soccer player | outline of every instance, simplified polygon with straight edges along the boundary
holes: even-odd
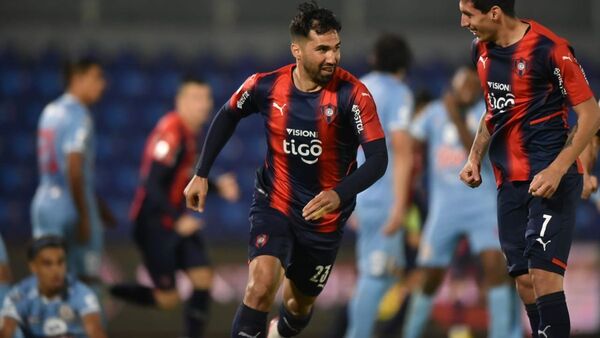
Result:
[[[0,235],[0,301],[1,303],[9,290],[10,286],[11,274],[10,269],[8,265],[8,257],[3,239]]]
[[[33,242],[27,252],[29,267],[33,275],[14,286],[6,298],[0,315],[3,323],[0,333],[1,338],[12,338],[18,327],[21,329],[25,337],[78,337],[101,338],[107,337],[102,326],[99,302],[94,293],[86,286],[74,278],[67,276],[66,257],[66,246],[62,238],[55,236],[43,236]]]
[[[37,145],[40,182],[32,202],[31,211],[33,238],[39,238],[46,235],[56,235],[64,238],[69,247],[68,262],[70,272],[88,284],[99,282],[99,273],[101,254],[103,243],[102,224],[112,223],[112,216],[97,198],[94,186],[94,168],[95,146],[93,121],[88,107],[99,100],[105,87],[105,81],[100,63],[90,59],[83,59],[67,64],[65,75],[67,89],[66,93],[46,106],[39,120]]]
[[[313,304],[327,282],[342,238],[343,226],[355,206],[355,196],[382,176],[387,166],[387,153],[384,135],[371,94],[359,80],[338,66],[340,58],[340,23],[331,11],[320,7],[314,1],[299,5],[299,11],[290,24],[291,52],[296,62],[269,73],[258,73],[249,77],[217,114],[208,133],[196,174],[185,189],[188,207],[203,212],[208,185],[206,177],[213,162],[241,119],[253,113],[258,113],[263,117],[266,129],[268,150],[264,164],[257,172],[255,194],[250,212],[249,265],[249,278],[243,301],[235,315],[231,337],[265,337],[267,316],[279,287],[283,283],[283,302],[279,308],[279,319],[271,322],[270,338],[296,336],[308,325],[313,311]],[[355,163],[358,145],[363,147],[366,160],[359,168]]]
[[[509,274],[515,278],[520,296],[526,307],[534,337],[569,337],[570,321],[563,288],[563,276],[566,269],[575,221],[575,211],[582,189],[581,168],[577,159],[600,126],[600,110],[572,48],[567,41],[533,20],[523,20],[515,17],[514,0],[461,0],[459,4],[461,15],[461,26],[470,30],[476,37],[473,44],[472,61],[476,65],[487,102],[487,112],[481,120],[474,143],[460,177],[469,186],[475,188],[481,184],[480,168],[484,153],[489,145],[489,156],[493,166],[498,188],[498,215],[500,244],[507,260]],[[570,131],[567,123],[568,105],[572,106],[577,115],[577,124]]]
[[[464,67],[458,69],[452,79],[450,87],[441,99],[428,105],[412,124],[411,133],[417,142],[426,144],[427,162],[427,171],[429,179],[429,209],[424,232],[419,249],[418,262],[423,274],[423,287],[413,293],[403,337],[408,338],[416,338],[421,336],[431,311],[435,294],[442,282],[447,268],[450,264],[457,245],[462,236],[466,236],[473,253],[479,256],[483,269],[483,284],[487,291],[487,299],[490,321],[489,338],[511,338],[512,322],[512,295],[511,288],[503,267],[503,259],[498,240],[495,212],[496,211],[495,186],[489,183],[474,194],[456,178],[466,159],[467,151],[471,146],[479,118],[485,109],[482,102],[480,85],[475,71]],[[485,166],[481,174],[491,179],[492,173],[491,167]]]
[[[402,227],[408,205],[408,199],[412,158],[412,146],[408,129],[413,108],[413,96],[411,91],[403,81],[411,59],[411,54],[407,43],[401,37],[386,34],[381,36],[376,42],[374,50],[374,71],[368,74],[361,79],[373,95],[386,136],[389,162],[386,174],[368,189],[358,195],[356,213],[358,219],[357,260],[359,275],[355,292],[349,307],[348,330],[346,337],[351,338],[371,337],[381,298],[400,274],[404,259]],[[359,152],[359,162],[364,161]]]
[[[134,237],[143,257],[145,265],[154,283],[154,289],[136,284],[119,284],[111,287],[111,292],[114,296],[141,305],[157,306],[169,310],[181,302],[176,287],[175,272],[182,269],[189,278],[194,289],[184,308],[184,325],[185,337],[194,338],[203,336],[208,317],[213,270],[210,265],[205,241],[201,229],[201,220],[185,211],[184,197],[182,192],[193,171],[194,162],[197,157],[197,141],[199,132],[208,118],[213,107],[212,91],[208,83],[195,79],[187,79],[180,85],[175,101],[175,110],[162,117],[148,138],[145,148],[140,171],[141,179],[131,210],[131,217],[134,223]],[[239,196],[239,190],[236,182],[232,175],[224,174],[212,185],[222,196],[231,201],[235,201]]]

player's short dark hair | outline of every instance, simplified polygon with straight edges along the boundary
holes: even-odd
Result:
[[[34,260],[42,250],[49,248],[58,248],[63,249],[66,254],[67,249],[64,241],[61,237],[53,235],[47,235],[34,240],[30,244],[27,251],[27,257],[28,261]]]
[[[385,33],[378,38],[374,47],[374,53],[373,68],[378,71],[395,73],[400,70],[406,70],[410,65],[412,61],[412,54],[409,46],[405,39],[397,34]]]
[[[183,88],[188,85],[192,84],[202,86],[210,86],[210,85],[207,81],[202,78],[196,76],[189,75],[185,76],[184,76],[179,85],[177,90],[177,94],[180,94]]]
[[[76,75],[84,73],[94,66],[101,67],[101,63],[97,60],[93,58],[89,57],[78,59],[66,62],[64,66],[64,82],[67,87],[70,85],[72,78]]]
[[[339,32],[342,28],[340,21],[339,21],[331,10],[320,7],[315,0],[303,3],[298,6],[298,12],[292,20],[290,24],[290,33],[292,37],[308,37],[309,32],[314,29],[317,34],[323,34],[332,30]]]
[[[500,7],[505,14],[511,17],[515,17],[516,14],[515,9],[515,0],[470,0],[473,4],[475,8],[479,10],[483,13],[488,13],[492,7],[496,6]]]

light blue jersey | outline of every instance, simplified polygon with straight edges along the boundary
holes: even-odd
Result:
[[[472,249],[476,253],[489,249],[499,249],[496,213],[496,186],[491,167],[487,158],[482,161],[482,185],[476,189],[468,188],[458,177],[465,163],[468,155],[461,143],[457,129],[448,116],[443,101],[439,100],[433,102],[426,107],[420,116],[416,118],[411,127],[412,136],[427,144],[427,172],[429,183],[429,210],[418,259],[420,264],[426,266],[447,266],[452,258],[456,243],[461,235],[467,235]],[[485,104],[481,101],[469,110],[466,117],[468,127],[475,133],[481,116],[485,111]]]
[[[65,94],[46,106],[40,118],[38,126],[38,166],[40,177],[40,182],[32,202],[31,214],[33,229],[33,237],[38,238],[45,235],[56,235],[65,238],[69,246],[68,260],[70,271],[77,275],[96,276],[99,270],[100,252],[102,248],[102,229],[96,197],[94,191],[94,163],[95,151],[94,128],[88,109],[73,96],[69,94]],[[77,211],[72,198],[68,181],[67,157],[68,153],[82,153],[85,159],[83,171],[84,176],[86,200],[91,224],[91,240],[85,245],[80,245],[76,239],[76,225],[78,221]]]
[[[66,281],[67,285],[64,294],[49,299],[39,294],[37,277],[31,276],[13,287],[5,299],[1,312],[2,318],[7,317],[16,320],[26,337],[61,337],[65,336],[78,338],[88,337],[84,330],[83,317],[90,314],[100,314],[100,309],[98,301],[94,293],[87,286],[73,278],[69,277]]]
[[[383,127],[388,148],[388,167],[384,176],[366,190],[357,196],[356,214],[359,224],[357,243],[357,255],[359,275],[354,296],[349,307],[349,325],[346,338],[359,338],[371,336],[380,300],[395,280],[395,272],[404,265],[403,242],[403,231],[398,231],[390,237],[383,234],[383,227],[387,222],[394,202],[393,155],[391,151],[391,133],[398,131],[408,131],[411,116],[413,109],[413,97],[409,88],[398,79],[390,74],[378,72],[371,72],[361,79],[371,93],[376,104],[379,118]],[[359,164],[365,163],[363,153],[359,152],[358,160]]]

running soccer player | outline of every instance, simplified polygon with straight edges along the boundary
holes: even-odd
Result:
[[[509,274],[515,278],[520,296],[526,307],[534,337],[569,337],[570,321],[563,288],[563,281],[575,223],[575,210],[582,192],[582,171],[577,159],[600,126],[600,110],[572,48],[567,41],[533,20],[523,20],[515,17],[514,0],[461,0],[459,4],[461,15],[461,26],[468,29],[476,36],[472,50],[472,62],[476,65],[487,102],[487,112],[481,122],[466,164],[459,177],[471,188],[481,185],[480,165],[489,144],[489,156],[493,166],[498,188],[498,215],[500,243],[507,260]],[[570,131],[567,123],[568,105],[572,106],[577,115],[578,123]]]
[[[44,236],[34,241],[27,252],[30,269],[33,275],[14,286],[5,300],[0,314],[3,324],[0,330],[0,338],[12,338],[17,329],[21,329],[25,337],[78,337],[101,338],[107,337],[102,326],[101,311],[96,295],[85,285],[74,278],[67,276],[66,257],[66,246],[62,238],[55,236]]]
[[[514,323],[513,306],[515,296],[505,272],[497,231],[495,187],[491,182],[487,184],[474,194],[456,178],[466,159],[467,151],[471,146],[477,126],[477,122],[485,110],[481,97],[481,91],[476,71],[464,67],[458,69],[452,79],[450,88],[441,99],[428,105],[412,124],[411,133],[417,142],[426,144],[427,162],[427,172],[429,179],[429,210],[424,231],[419,249],[417,265],[421,268],[424,279],[422,289],[413,293],[407,319],[405,323],[403,338],[416,338],[421,337],[432,309],[435,294],[441,284],[461,236],[467,236],[472,253],[479,256],[483,269],[483,285],[487,292],[487,300],[489,319],[488,337],[493,338],[522,337],[521,323]],[[490,166],[483,166],[482,175],[491,180],[493,174]]]
[[[208,133],[196,174],[185,189],[188,207],[203,212],[208,184],[206,178],[213,162],[241,119],[253,113],[258,113],[264,118],[268,148],[265,163],[258,171],[253,202],[250,212],[249,265],[249,278],[243,301],[235,316],[230,337],[266,337],[267,316],[277,291],[283,281],[283,302],[279,308],[279,320],[272,321],[269,338],[297,336],[309,324],[315,300],[325,286],[330,275],[342,237],[344,224],[354,208],[356,195],[367,188],[383,175],[387,166],[387,153],[384,135],[371,94],[359,80],[338,66],[340,55],[340,23],[331,11],[320,7],[314,1],[299,5],[299,11],[290,24],[291,52],[296,62],[269,73],[258,73],[249,77],[217,114]],[[356,155],[359,144],[364,148],[366,161],[357,169]]]
[[[89,59],[83,59],[67,65],[65,77],[67,85],[66,93],[46,106],[39,120],[37,145],[40,182],[32,202],[31,211],[33,238],[39,238],[46,235],[55,235],[64,238],[69,247],[68,260],[69,271],[86,283],[99,283],[99,272],[103,238],[102,224],[109,225],[113,220],[104,205],[100,203],[95,193],[94,182],[94,167],[95,145],[93,121],[88,107],[99,100],[105,87],[105,81],[100,63]]]
[[[201,220],[185,211],[184,197],[182,191],[193,172],[194,162],[197,157],[197,141],[199,132],[212,111],[213,103],[211,87],[205,82],[190,78],[180,85],[176,98],[175,111],[167,114],[159,121],[147,140],[140,171],[141,179],[131,210],[131,218],[134,223],[134,238],[142,254],[145,265],[154,284],[154,288],[133,284],[119,284],[111,287],[111,294],[119,298],[140,305],[157,306],[164,309],[171,309],[181,302],[176,287],[176,270],[183,270],[192,282],[193,290],[184,307],[184,337],[195,338],[203,337],[208,318],[213,271],[210,265],[206,244],[201,228]],[[232,175],[226,174],[219,178],[213,186],[224,197],[230,201],[235,201],[239,196],[239,190],[236,182]]]
[[[401,230],[408,205],[409,186],[412,167],[412,146],[408,129],[413,109],[413,96],[411,91],[403,81],[411,59],[411,54],[407,43],[400,37],[393,35],[382,35],[376,42],[374,50],[374,71],[364,76],[361,80],[373,95],[386,136],[389,162],[386,174],[368,189],[357,196],[356,214],[359,222],[356,253],[359,275],[355,292],[349,307],[348,330],[346,338],[371,337],[378,311],[380,301],[387,290],[397,279],[404,264],[403,234]],[[359,152],[359,164],[365,160]]]

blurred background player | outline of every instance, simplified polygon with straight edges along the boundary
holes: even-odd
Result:
[[[570,336],[571,322],[565,296],[563,278],[567,266],[576,219],[576,210],[582,191],[582,168],[578,158],[600,128],[600,110],[581,67],[569,42],[533,20],[523,20],[516,17],[513,0],[460,0],[461,26],[477,36],[473,41],[471,57],[477,68],[487,101],[487,113],[481,120],[473,145],[460,177],[470,187],[478,187],[482,182],[479,169],[488,146],[497,184],[498,217],[500,242],[510,273],[516,280],[518,290],[527,311],[534,337],[550,337],[561,338]],[[570,130],[567,121],[569,104],[577,115],[577,124]]]
[[[486,108],[481,100],[481,91],[477,74],[474,70],[464,67],[457,70],[443,98],[430,104],[414,122],[411,128],[411,133],[417,142],[426,144],[428,157],[427,161],[429,181],[429,210],[418,256],[418,265],[422,268],[423,278],[422,288],[413,293],[404,329],[404,338],[416,338],[421,337],[430,315],[435,294],[442,282],[461,236],[467,236],[472,253],[479,255],[483,269],[483,285],[487,291],[487,299],[489,318],[488,338],[522,337],[520,321],[515,323],[515,299],[506,272],[497,234],[495,187],[492,182],[492,172],[490,166],[484,166],[481,173],[491,181],[475,193],[465,186],[457,178],[466,159],[467,151],[471,146],[478,120]]]
[[[361,78],[371,93],[378,109],[378,114],[385,132],[388,151],[388,166],[385,175],[369,188],[357,196],[358,235],[356,252],[359,275],[355,292],[349,307],[349,325],[346,337],[351,338],[370,337],[377,317],[380,300],[388,289],[400,275],[404,262],[403,233],[401,229],[407,212],[412,166],[412,145],[408,130],[413,109],[413,94],[403,81],[411,60],[411,53],[405,40],[397,35],[386,34],[379,37],[374,46],[373,59],[374,71]],[[359,152],[359,164],[365,161]]]
[[[47,235],[55,235],[64,238],[69,248],[68,259],[69,271],[86,283],[98,283],[103,243],[103,225],[114,225],[114,219],[104,204],[96,196],[94,183],[95,175],[95,139],[94,126],[89,107],[100,99],[106,85],[101,65],[97,61],[90,59],[82,59],[67,64],[65,71],[66,93],[46,106],[39,118],[37,147],[38,151],[38,166],[40,181],[31,205],[31,216],[33,237],[37,238]]]
[[[217,114],[208,133],[196,174],[185,189],[188,207],[203,212],[208,185],[206,178],[213,162],[243,117],[257,112],[265,119],[268,149],[264,166],[258,169],[253,204],[250,212],[249,277],[243,301],[235,317],[231,337],[265,337],[267,316],[283,281],[283,302],[279,309],[279,318],[271,321],[268,338],[297,336],[308,324],[312,316],[314,302],[326,285],[342,239],[343,227],[354,208],[356,195],[371,185],[384,174],[387,164],[387,153],[384,135],[371,94],[358,79],[339,67],[341,24],[330,10],[320,7],[314,2],[299,4],[298,12],[290,24],[291,52],[296,62],[269,73],[258,73],[249,77]],[[356,152],[361,144],[365,153],[365,162],[357,169]]]
[[[13,335],[19,327],[26,337],[78,337],[101,338],[107,337],[102,326],[101,311],[96,295],[85,285],[73,277],[67,276],[66,255],[66,249],[64,240],[56,236],[43,236],[33,241],[27,252],[29,267],[33,275],[14,286],[5,300],[0,313],[3,323],[0,333],[1,338],[13,338]]]
[[[154,284],[154,288],[133,284],[122,284],[113,286],[110,291],[114,296],[137,304],[157,306],[164,309],[171,309],[181,301],[176,286],[176,270],[183,270],[191,281],[193,288],[192,294],[185,304],[184,315],[185,336],[191,338],[204,337],[204,331],[208,318],[213,271],[211,267],[204,237],[201,230],[201,219],[185,212],[183,190],[193,171],[194,164],[198,154],[197,149],[198,135],[213,109],[212,88],[205,82],[195,79],[188,79],[180,85],[175,101],[175,110],[161,118],[147,140],[140,171],[141,179],[131,210],[131,217],[134,222],[134,238],[142,254],[144,262]],[[212,186],[221,196],[230,201],[236,201],[239,197],[239,190],[234,177],[229,174],[223,174]]]
[[[0,302],[2,302],[7,293],[10,288],[11,278],[11,274],[9,265],[7,252],[3,238],[0,235]]]

